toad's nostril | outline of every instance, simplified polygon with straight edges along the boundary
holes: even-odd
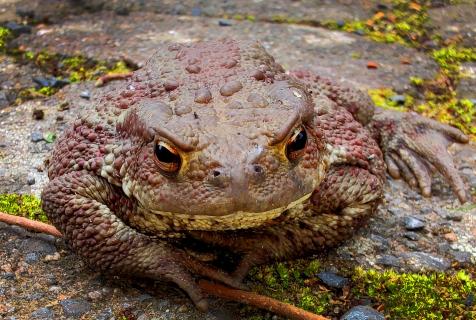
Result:
[[[221,172],[217,170],[213,170],[212,174],[213,174],[214,177],[216,177],[220,176]]]

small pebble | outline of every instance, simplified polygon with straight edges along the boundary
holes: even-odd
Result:
[[[218,24],[220,25],[218,26],[230,26],[232,25],[230,21],[226,20],[219,20]]]
[[[470,292],[467,297],[465,301],[465,306],[467,307],[471,307],[475,304],[474,303],[475,298],[474,293]]]
[[[410,216],[404,218],[404,220],[405,228],[410,231],[417,231],[422,229],[425,227],[425,223],[422,221],[414,217]]]
[[[38,142],[43,140],[43,134],[40,132],[39,132],[36,131],[31,133],[31,141],[34,142]]]
[[[414,241],[418,241],[420,237],[417,233],[410,231],[404,233],[404,237],[410,240]]]
[[[54,313],[51,309],[46,307],[43,307],[36,310],[31,313],[31,319],[42,319],[40,320],[54,319]]]
[[[377,264],[384,266],[400,268],[402,264],[399,258],[396,257],[392,255],[384,255],[377,259]]]
[[[340,320],[385,320],[385,319],[384,315],[368,306],[364,306],[360,305],[361,306],[356,306],[351,309],[340,318]]]
[[[84,300],[80,299],[64,299],[66,300],[61,300],[59,303],[61,306],[66,317],[80,317],[91,310],[91,304],[88,302]]]
[[[80,94],[80,96],[81,98],[89,100],[91,97],[90,91],[88,90],[84,90],[86,91],[82,91]]]
[[[403,105],[405,103],[406,99],[404,95],[394,95],[390,97],[390,100],[395,103],[399,105]]]
[[[17,23],[12,21],[10,21],[5,24],[5,27],[11,31],[15,36],[19,36],[21,34],[27,34],[31,33],[31,26],[20,24]]]
[[[340,276],[332,272],[321,272],[317,274],[318,278],[325,284],[330,287],[334,288],[338,288],[340,289],[347,285],[348,281],[348,279]]]

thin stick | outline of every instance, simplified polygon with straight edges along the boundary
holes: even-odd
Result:
[[[44,223],[36,221],[31,220],[27,218],[12,215],[0,212],[0,222],[4,222],[10,224],[20,226],[26,229],[38,232],[45,233],[52,235],[56,237],[62,237],[62,235],[54,226]]]
[[[230,288],[204,280],[200,280],[199,284],[202,290],[217,297],[243,303],[249,305],[251,305],[294,320],[329,320],[328,318],[314,314],[289,304],[276,300],[275,299],[252,292],[235,289]]]
[[[251,305],[266,310],[293,320],[329,320],[328,318],[311,313],[291,305],[256,293],[230,288],[204,280],[200,280],[199,285],[203,291],[211,295],[221,298]],[[5,223],[17,225],[30,230],[49,234],[58,237],[62,237],[62,234],[53,226],[37,221],[30,220],[26,218],[15,216],[0,212],[0,221]]]

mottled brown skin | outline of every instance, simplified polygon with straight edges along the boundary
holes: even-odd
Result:
[[[120,88],[112,89],[97,98],[89,110],[85,110],[57,142],[49,162],[48,170],[50,181],[42,193],[43,208],[76,252],[97,268],[123,274],[169,280],[183,288],[199,308],[206,309],[207,303],[196,282],[196,277],[205,277],[237,287],[251,266],[273,260],[303,256],[335,245],[347,238],[374,212],[382,193],[386,159],[391,176],[417,180],[425,195],[429,193],[430,176],[426,168],[429,162],[447,177],[460,198],[464,200],[463,186],[449,156],[441,157],[435,150],[446,155],[447,137],[463,142],[467,138],[455,129],[412,115],[413,122],[402,121],[406,115],[376,109],[364,94],[337,85],[308,72],[298,71],[288,75],[258,43],[224,40],[188,45],[176,45],[160,48],[143,68],[135,72]],[[208,250],[226,250],[240,258],[232,275],[218,269],[216,262],[204,263],[199,257]],[[180,158],[178,166],[168,166],[156,152],[164,144]],[[298,136],[303,142],[298,149],[295,143]],[[435,137],[439,139],[428,145],[428,139]]]

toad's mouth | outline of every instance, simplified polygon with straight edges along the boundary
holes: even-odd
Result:
[[[311,192],[285,206],[276,208],[262,212],[255,212],[237,211],[226,215],[218,216],[197,214],[191,215],[182,213],[178,213],[155,210],[141,210],[141,214],[131,218],[132,223],[146,230],[153,231],[220,231],[242,229],[255,228],[270,222],[279,217],[285,212],[287,218],[292,218],[300,216],[305,212],[304,208],[312,194]],[[146,211],[153,214],[146,214]]]

